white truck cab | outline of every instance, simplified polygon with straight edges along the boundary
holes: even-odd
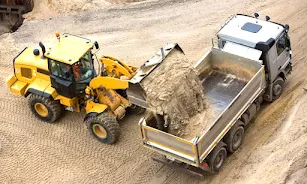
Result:
[[[270,17],[266,16],[266,20],[257,19],[259,16],[256,12],[254,17],[239,14],[231,17],[220,30],[217,34],[218,42],[218,47],[224,51],[251,59],[260,61],[265,66],[266,80],[268,84],[264,96],[264,100],[271,102],[277,99],[282,94],[284,82],[287,75],[292,71],[291,58],[291,50],[290,39],[288,35],[289,25],[284,25],[269,21]]]

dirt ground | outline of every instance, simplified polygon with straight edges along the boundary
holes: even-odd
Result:
[[[202,0],[165,0],[126,4],[99,7],[91,11],[87,10],[83,12],[68,14],[62,15],[49,9],[54,16],[42,19],[33,17],[27,19],[17,32],[11,34],[7,33],[0,36],[0,119],[0,183],[157,183],[200,183],[204,184],[233,183],[307,183],[307,119],[305,115],[307,108],[307,93],[302,88],[307,88],[306,80],[307,27],[307,4],[306,0],[266,0],[224,1]],[[38,45],[39,41],[47,42],[55,38],[55,32],[78,34],[96,40],[100,43],[101,49],[98,55],[111,55],[119,58],[130,64],[139,65],[153,55],[159,48],[167,43],[179,42],[190,61],[194,63],[211,47],[211,39],[215,33],[231,14],[238,13],[251,14],[258,11],[262,18],[266,15],[270,15],[272,21],[290,24],[290,36],[292,40],[294,70],[287,80],[284,93],[280,99],[271,104],[264,104],[255,121],[251,123],[247,131],[242,147],[235,153],[229,156],[223,169],[219,174],[207,176],[202,180],[151,160],[153,152],[141,146],[141,140],[137,123],[141,116],[128,116],[120,122],[121,130],[121,136],[119,142],[114,145],[106,145],[100,143],[91,137],[83,123],[83,114],[66,112],[64,116],[55,124],[47,124],[35,119],[28,108],[26,99],[10,94],[5,85],[6,77],[13,72],[12,65],[12,59],[25,47],[31,45]]]

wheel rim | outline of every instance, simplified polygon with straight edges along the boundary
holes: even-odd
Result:
[[[276,84],[274,87],[274,94],[275,96],[279,96],[281,92],[282,86],[280,84]]]
[[[216,157],[215,161],[215,165],[216,169],[219,169],[222,165],[224,161],[224,155],[222,151],[220,151],[218,155]]]
[[[100,138],[104,139],[105,138],[107,137],[107,132],[104,127],[98,124],[93,125],[93,128],[92,128],[95,134],[96,135]]]
[[[36,103],[34,106],[35,111],[41,116],[43,117],[47,117],[48,115],[48,110],[46,106],[44,104],[40,103]]]
[[[233,147],[235,151],[241,144],[242,140],[242,132],[240,128],[235,134],[233,138]]]

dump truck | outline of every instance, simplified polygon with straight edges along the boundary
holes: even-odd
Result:
[[[135,73],[137,68],[126,64],[118,59],[110,56],[103,56],[98,59],[95,53],[99,50],[99,44],[86,38],[66,33],[62,35],[56,32],[56,40],[46,45],[40,42],[38,47],[27,47],[16,56],[13,60],[14,73],[7,78],[7,88],[14,94],[28,98],[28,104],[30,109],[37,118],[45,122],[52,123],[56,122],[61,116],[64,110],[75,112],[86,112],[84,121],[87,126],[90,133],[98,140],[103,143],[112,144],[117,141],[120,133],[118,121],[126,115],[126,112],[137,113],[141,113],[145,110],[130,103],[127,98],[126,91],[129,85],[128,81]],[[94,67],[94,61],[97,61],[98,71]]]
[[[146,116],[140,119],[139,123],[143,146],[163,155],[154,157],[154,160],[164,163],[201,176],[207,171],[212,172],[218,172],[222,167],[228,153],[233,153],[241,146],[243,139],[246,126],[253,119],[260,108],[260,104],[264,101],[272,102],[276,100],[281,96],[287,75],[291,73],[292,69],[292,61],[290,39],[288,35],[289,26],[269,21],[270,17],[266,16],[266,20],[258,19],[259,15],[255,13],[255,17],[239,14],[231,17],[221,29],[217,32],[217,44],[197,62],[194,66],[202,83],[204,96],[214,103],[212,107],[203,111],[213,110],[216,112],[215,116],[207,129],[199,132],[190,139],[185,139],[174,135],[168,132],[168,126],[173,122],[162,114],[156,114],[152,111]],[[136,74],[130,81],[129,88],[127,92],[130,102],[137,105],[145,108],[149,108],[149,106],[143,82],[153,71],[158,70],[161,65],[172,52],[177,51],[184,53],[178,44],[170,44],[160,49],[158,53],[142,65]]]

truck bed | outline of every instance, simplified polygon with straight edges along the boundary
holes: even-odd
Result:
[[[206,99],[212,102],[215,113],[211,119],[207,128],[201,131],[191,139],[184,139],[170,134],[164,131],[159,130],[154,125],[154,118],[151,117],[143,118],[139,122],[141,129],[143,140],[143,144],[147,147],[169,157],[198,167],[214,147],[223,137],[232,126],[236,122],[249,106],[261,93],[265,87],[264,68],[260,62],[248,59],[238,56],[214,48],[196,63],[195,68],[199,73],[199,77],[202,82]]]
[[[215,120],[216,120],[232,101],[240,92],[244,87],[247,83],[247,81],[242,80],[238,78],[234,75],[228,74],[223,73],[218,70],[213,70],[200,81],[203,87],[204,97],[204,102],[205,106],[204,110],[200,112],[191,118],[182,131],[183,132],[180,137],[188,140],[192,139],[197,136],[201,136],[205,132],[213,125]]]
[[[233,75],[228,75],[217,71],[212,71],[210,75],[203,79],[202,83],[204,88],[205,96],[208,99],[213,102],[215,109],[220,112],[224,110],[239,93],[244,87],[247,83],[246,81],[238,79]]]

